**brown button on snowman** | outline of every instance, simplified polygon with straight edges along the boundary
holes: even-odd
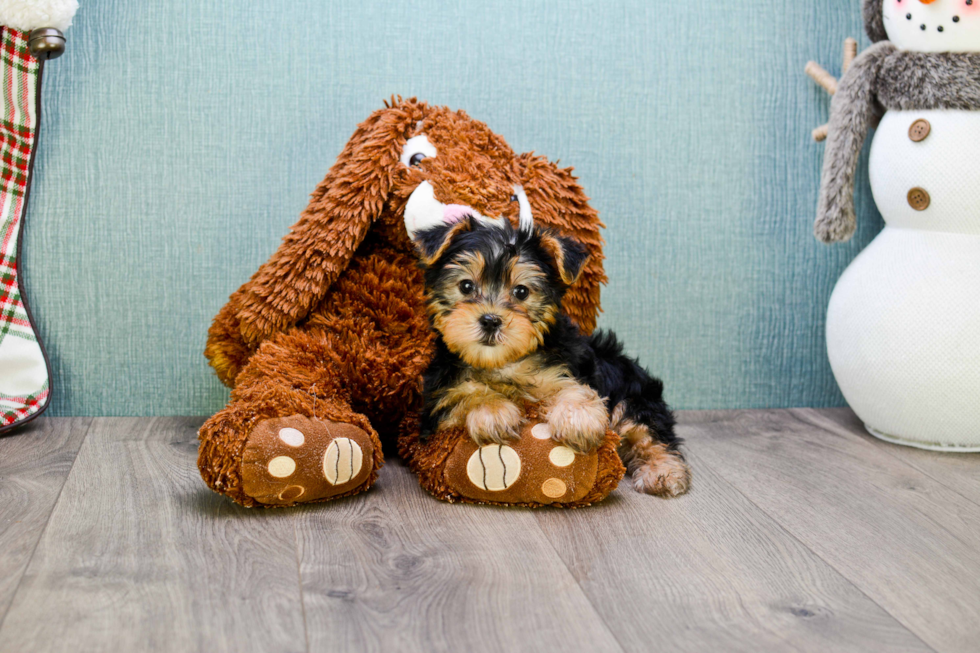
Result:
[[[833,95],[815,233],[824,242],[847,240],[854,231],[853,187],[856,164],[867,131],[880,116],[869,158],[869,175],[873,196],[885,222],[885,228],[843,273],[830,299],[826,328],[829,360],[842,394],[872,434],[891,441],[926,448],[980,452],[980,0],[864,0],[865,27],[875,44],[856,58],[833,89],[808,69]]]
[[[909,138],[914,142],[920,142],[927,138],[931,130],[931,124],[926,119],[919,119],[912,123],[909,129]]]

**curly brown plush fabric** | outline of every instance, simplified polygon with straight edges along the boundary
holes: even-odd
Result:
[[[369,481],[343,494],[357,493],[373,484],[382,461],[380,441],[393,443],[399,424],[419,402],[420,376],[430,357],[431,336],[422,301],[423,286],[412,245],[404,226],[405,203],[421,182],[430,182],[440,203],[468,205],[485,216],[504,216],[517,223],[519,207],[511,200],[515,183],[525,188],[536,222],[581,240],[591,255],[584,272],[565,298],[564,308],[585,333],[594,330],[604,276],[600,220],[571,172],[533,154],[515,154],[502,138],[463,112],[398,98],[362,122],[312,196],[311,201],[273,256],[229,299],[210,327],[205,354],[221,380],[233,388],[229,405],[208,420],[200,430],[199,470],[208,486],[247,506],[260,505],[243,491],[241,464],[250,433],[261,420],[299,415],[349,424],[365,431],[375,445]],[[439,153],[416,167],[403,165],[399,159],[407,139],[423,133]]]

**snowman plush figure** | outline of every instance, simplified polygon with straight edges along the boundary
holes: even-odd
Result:
[[[826,325],[829,360],[843,395],[871,433],[886,440],[924,448],[961,451],[980,451],[980,0],[864,0],[865,27],[874,45],[858,56],[843,75],[832,101],[815,232],[825,242],[848,240],[855,230],[853,194],[855,168],[868,129],[880,118],[869,154],[869,177],[874,198],[887,226],[843,273],[830,299]]]

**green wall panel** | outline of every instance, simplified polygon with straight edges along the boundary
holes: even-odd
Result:
[[[464,109],[501,134],[519,151],[533,150],[574,167],[606,225],[609,278],[601,324],[618,330],[632,352],[666,380],[668,400],[677,408],[841,405],[823,345],[823,318],[830,291],[840,272],[881,226],[864,177],[858,183],[859,232],[851,244],[827,248],[810,236],[823,146],[812,143],[808,132],[827,118],[828,99],[801,71],[811,57],[838,71],[843,37],[862,36],[858,0],[793,3],[753,0],[736,3],[612,1],[572,3],[508,2],[363,1],[347,4],[306,0],[280,3],[106,0],[84,3],[69,34],[69,51],[46,69],[45,112],[24,251],[26,285],[56,372],[53,414],[207,414],[222,406],[227,396],[201,356],[208,323],[228,295],[270,255],[359,121],[394,93]]]

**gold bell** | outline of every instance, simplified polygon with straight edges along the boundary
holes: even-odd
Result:
[[[39,28],[31,31],[28,40],[28,46],[33,57],[39,61],[44,61],[57,58],[63,54],[65,50],[66,42],[64,35],[60,30],[53,28]]]

